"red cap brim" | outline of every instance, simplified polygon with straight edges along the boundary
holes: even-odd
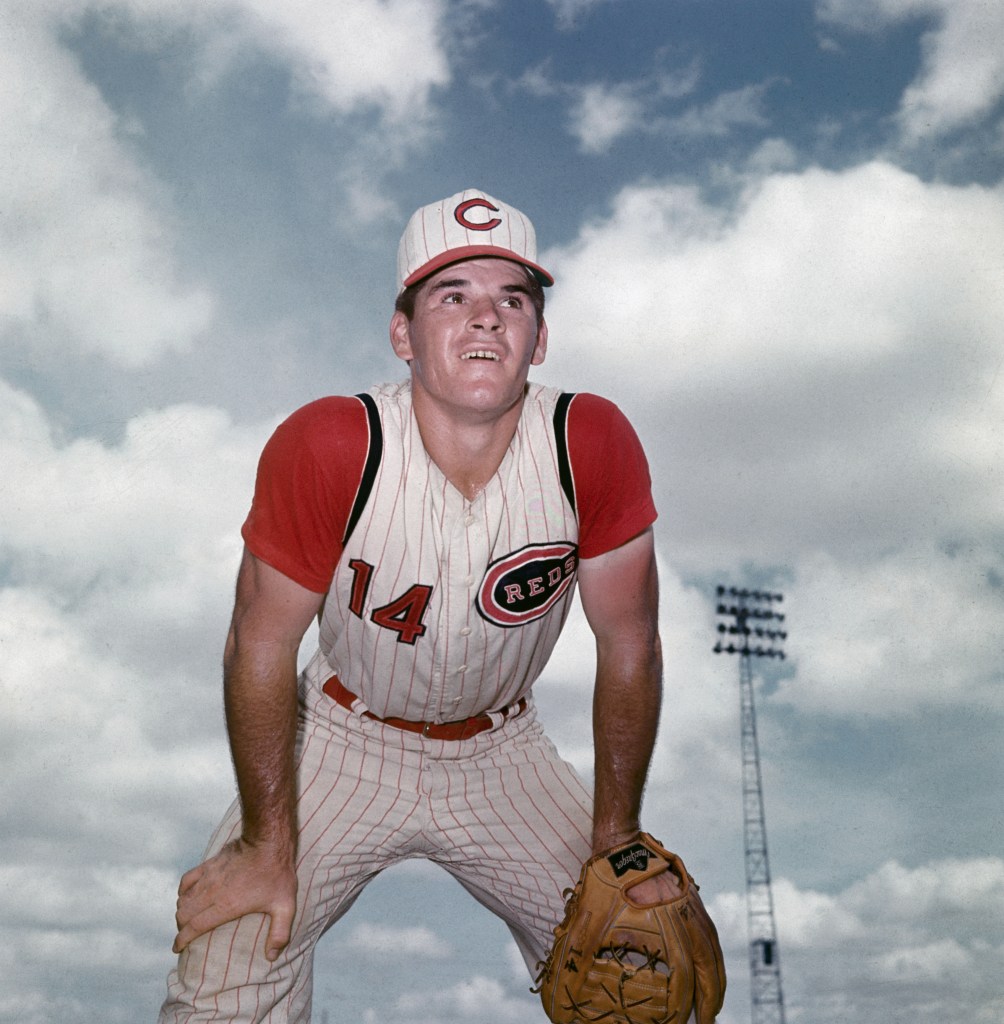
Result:
[[[467,246],[448,250],[438,255],[412,272],[403,282],[404,287],[409,287],[438,270],[453,263],[479,257],[493,257],[506,259],[520,264],[530,269],[545,287],[553,285],[555,280],[547,271],[510,250],[496,246]]]

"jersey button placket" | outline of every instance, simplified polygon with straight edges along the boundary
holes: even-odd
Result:
[[[481,544],[481,531],[473,529],[479,521],[470,507],[465,512],[463,522],[468,531],[468,551],[476,551]],[[474,604],[477,578],[473,573],[469,573],[464,577],[463,584],[466,589],[466,598],[465,602],[466,614],[470,615]],[[472,628],[466,624],[457,631],[461,637],[466,638],[472,634]],[[469,669],[466,662],[456,667],[455,672],[459,678]],[[478,557],[475,553],[474,558]]]
[[[473,508],[467,508],[463,523],[467,528],[467,548],[468,570],[463,580],[464,594],[464,612],[465,620],[457,632],[464,641],[464,662],[455,669],[456,678],[461,680],[469,668],[471,651],[469,638],[474,632],[471,621],[475,613],[474,608],[480,579],[476,573],[483,570],[491,556],[484,517],[475,515]]]
[[[453,505],[453,524],[444,531],[441,552],[443,575],[448,587],[441,600],[437,634],[441,642],[437,643],[431,683],[432,706],[442,709],[436,720],[452,720],[455,716],[455,708],[458,700],[455,687],[463,682],[453,662],[465,656],[464,645],[450,643],[450,639],[461,633],[459,627],[466,618],[466,612],[460,612],[470,604],[465,577],[469,578],[467,555],[470,528],[477,522],[465,502],[463,506]]]

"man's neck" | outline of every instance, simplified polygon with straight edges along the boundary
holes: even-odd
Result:
[[[421,395],[413,395],[413,408],[426,451],[450,483],[469,500],[474,500],[497,471],[503,460],[515,433],[522,410],[522,400],[500,416],[482,420],[475,415],[450,414],[434,404],[423,401]]]

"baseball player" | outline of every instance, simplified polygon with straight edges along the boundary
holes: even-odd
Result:
[[[645,456],[632,428],[612,402],[528,383],[529,368],[544,361],[548,341],[543,288],[554,282],[537,261],[535,231],[524,214],[479,190],[467,190],[414,213],[397,253],[400,291],[390,325],[390,344],[409,369],[407,380],[354,396],[322,398],[295,412],[271,437],[260,460],[224,661],[225,711],[239,794],[200,864],[180,880],[174,968],[160,1021],[309,1021],[314,944],[381,870],[410,858],[425,857],[447,869],[477,900],[505,920],[532,974],[549,951],[564,899],[586,857],[637,837],[641,796],[660,714],[661,670],[652,525],[655,517]],[[561,631],[576,587],[596,642],[593,792],[557,754],[537,720],[532,689]],[[678,894],[675,877],[666,871],[632,890],[644,902]],[[298,679],[296,654],[308,625],[319,616],[319,649]]]

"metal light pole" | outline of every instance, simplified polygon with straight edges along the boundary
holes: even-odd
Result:
[[[782,628],[785,617],[773,609],[783,601],[782,594],[718,585],[717,590],[718,640],[713,651],[740,656],[742,780],[752,1018],[753,1024],[784,1024],[785,1020],[778,949],[769,865],[751,664],[753,657],[785,658],[782,642],[788,637]]]

